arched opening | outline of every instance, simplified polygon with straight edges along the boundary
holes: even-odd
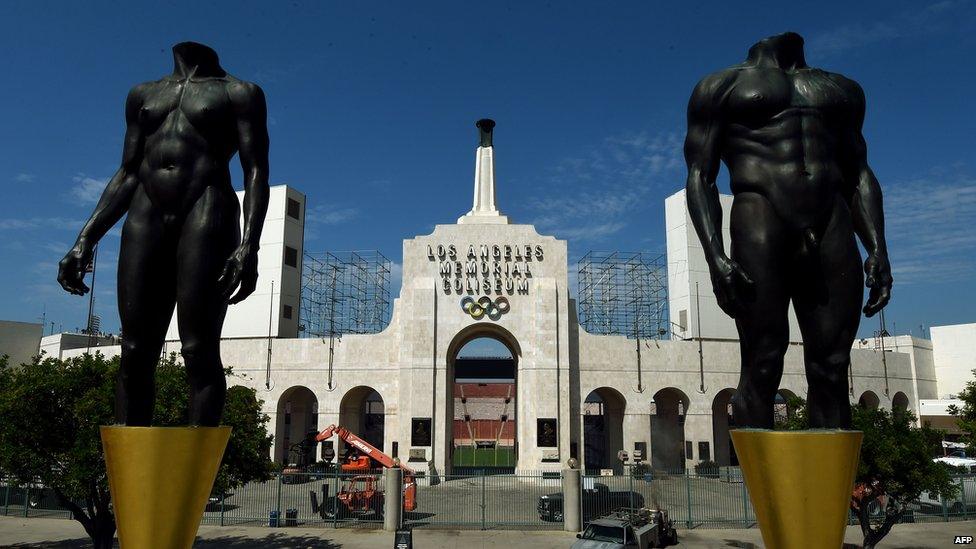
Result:
[[[735,389],[728,388],[719,392],[713,400],[712,408],[713,422],[713,436],[714,448],[712,456],[704,455],[703,448],[699,448],[698,461],[713,461],[720,466],[739,465],[729,432],[735,426],[732,413],[732,401],[735,397],[736,393]]]
[[[880,404],[880,400],[876,393],[872,391],[868,390],[863,393],[859,398],[858,405],[863,407],[877,409]]]
[[[899,391],[895,393],[894,397],[892,399],[892,403],[893,409],[896,409],[904,411],[909,409],[910,405],[909,399],[905,393]]]
[[[283,465],[294,464],[301,466],[313,463],[316,459],[314,439],[309,436],[318,432],[318,402],[313,392],[305,386],[294,386],[284,391],[278,401],[275,434],[275,461]]]
[[[474,332],[459,342],[451,357],[451,392],[449,396],[451,419],[450,461],[453,474],[462,474],[468,471],[486,471],[498,473],[513,473],[517,463],[517,355],[504,337],[488,332]]]
[[[796,413],[797,395],[790,390],[780,388],[776,394],[774,401],[774,424],[777,429],[787,429],[790,421]]]
[[[583,467],[588,473],[596,474],[602,469],[612,469],[618,473],[622,471],[622,464],[617,458],[617,453],[624,448],[623,435],[623,420],[626,402],[623,396],[617,391],[608,387],[601,387],[590,392],[584,400],[582,410],[584,451],[583,456]]]
[[[376,390],[368,386],[359,386],[347,391],[340,402],[339,417],[340,424],[370,444],[384,451],[385,434],[385,412],[384,401]],[[346,446],[342,445],[338,450],[344,453]]]
[[[658,391],[653,397],[651,415],[651,464],[653,468],[671,471],[684,469],[685,461],[685,436],[684,431],[685,419],[690,402],[690,398],[677,388],[666,388]]]

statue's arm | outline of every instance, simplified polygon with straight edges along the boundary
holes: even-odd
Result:
[[[853,185],[850,194],[849,203],[855,230],[867,253],[864,268],[866,275],[865,285],[871,289],[869,301],[864,308],[864,314],[871,316],[883,308],[889,300],[892,281],[885,236],[885,229],[882,194],[879,182],[867,162],[867,148],[862,129],[866,106],[863,90],[853,81],[847,80],[848,88],[856,109],[851,137],[852,170],[851,175]]]
[[[125,108],[126,130],[124,139],[122,159],[120,167],[107,184],[92,214],[80,232],[77,241],[87,247],[93,247],[121,218],[129,208],[133,194],[138,185],[136,174],[142,157],[143,147],[143,138],[139,122],[139,111],[142,105],[142,93],[137,86],[128,95]]]
[[[688,172],[686,195],[690,215],[704,250],[718,304],[733,319],[743,311],[745,293],[750,291],[753,281],[741,267],[728,257],[724,249],[722,230],[722,212],[719,192],[716,183],[721,157],[720,144],[724,129],[723,104],[735,76],[728,71],[706,77],[696,87],[688,105],[688,129],[684,149]]]
[[[267,127],[267,108],[264,94],[260,87],[252,83],[239,81],[229,84],[228,93],[235,111],[240,162],[244,173],[243,230],[241,245],[229,260],[220,281],[221,288],[232,304],[243,300],[255,290],[257,278],[257,254],[269,199],[269,137]],[[239,285],[240,289],[230,298],[231,293]]]
[[[722,212],[716,180],[720,165],[721,153],[719,147],[723,124],[721,119],[722,101],[729,85],[727,76],[720,74],[707,76],[696,87],[689,102],[687,116],[688,126],[684,149],[688,173],[686,185],[686,196],[691,218],[705,252],[706,259],[712,269],[721,259],[726,257],[721,231],[722,221]]]
[[[135,190],[139,185],[136,175],[143,153],[143,137],[139,122],[139,114],[142,104],[141,86],[131,89],[126,101],[125,114],[127,126],[124,140],[122,160],[120,167],[107,184],[92,214],[82,228],[73,246],[59,263],[58,281],[65,290],[76,295],[84,295],[89,289],[83,282],[86,269],[93,257],[95,245],[121,218],[129,208]]]

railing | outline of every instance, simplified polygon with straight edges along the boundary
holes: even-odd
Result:
[[[217,497],[212,497],[203,515],[204,524],[285,527],[383,527],[384,479],[382,470],[365,475],[332,472],[277,475],[268,482],[252,483]],[[413,528],[487,529],[563,529],[562,481],[558,473],[526,473],[494,475],[471,471],[466,474],[417,478],[417,508],[403,513],[404,524]],[[678,528],[751,528],[757,524],[749,495],[737,468],[723,468],[720,474],[689,471],[646,471],[638,469],[611,476],[582,475],[581,514],[584,523],[622,507],[666,508]],[[953,477],[961,491],[953,498],[930,498],[925,494],[902,516],[902,522],[930,522],[976,519],[976,475],[963,475]],[[40,485],[19,486],[0,481],[0,516],[72,518],[70,513],[59,505],[51,490]],[[339,499],[339,489],[357,481],[361,486],[368,476],[374,477],[372,504],[362,501],[351,510]],[[879,517],[883,511],[874,503],[870,510]],[[857,523],[852,513],[850,523]]]
[[[531,473],[503,474],[496,475],[483,472],[470,471],[463,475],[443,475],[418,479],[418,500],[416,510],[404,512],[404,522],[411,527],[481,529],[562,529],[562,516],[542,518],[538,509],[540,497],[562,493],[562,481],[558,474]]]

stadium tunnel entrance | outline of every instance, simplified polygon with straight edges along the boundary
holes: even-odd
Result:
[[[451,380],[448,402],[448,417],[453,417],[449,445],[451,474],[481,473],[500,474],[514,473],[518,460],[517,429],[517,349],[499,327],[492,325],[488,331],[476,330],[469,334],[459,335],[451,349],[456,349],[449,357]]]

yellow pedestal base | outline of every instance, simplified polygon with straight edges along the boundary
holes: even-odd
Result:
[[[192,546],[231,432],[231,427],[144,427],[102,426],[101,435],[121,549],[188,549]]]
[[[731,431],[731,435],[765,545],[769,549],[832,549],[842,547],[863,433],[854,431],[775,431],[742,429]]]

